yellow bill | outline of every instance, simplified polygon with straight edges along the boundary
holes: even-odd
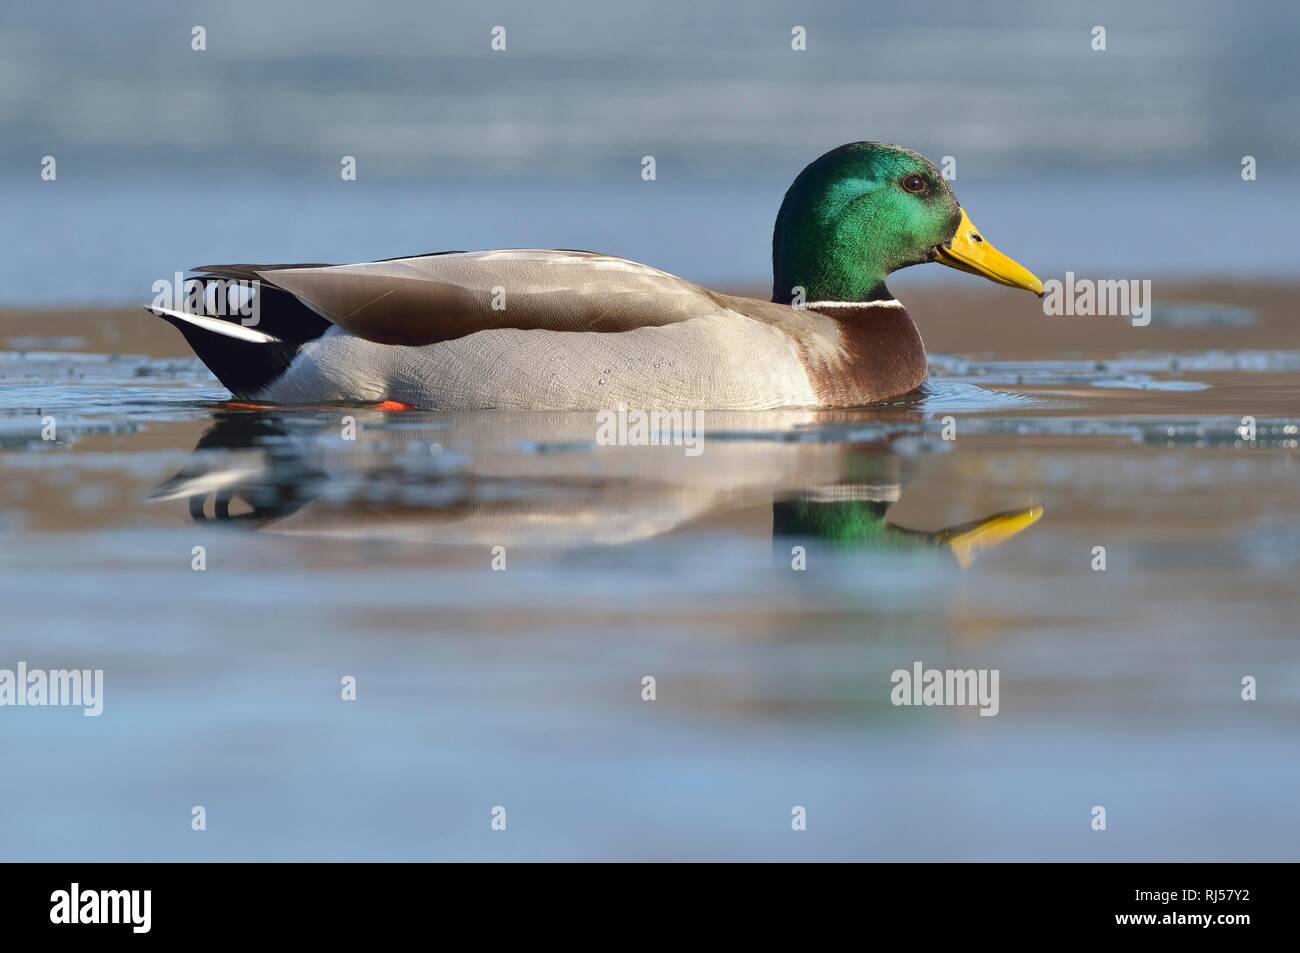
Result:
[[[937,541],[950,547],[962,569],[968,568],[981,551],[997,546],[1022,532],[1039,521],[1043,514],[1043,508],[1037,505],[1026,509],[1001,513],[976,523],[954,528],[938,534]]]
[[[936,261],[958,270],[982,276],[1001,285],[1028,290],[1038,295],[1043,293],[1043,282],[1021,265],[999,251],[986,241],[962,208],[960,225],[952,239],[936,248]]]

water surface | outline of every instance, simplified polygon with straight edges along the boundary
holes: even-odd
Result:
[[[1294,805],[1300,688],[1295,583],[1300,562],[1296,355],[1150,355],[1094,361],[986,362],[938,355],[926,393],[873,409],[703,415],[704,448],[597,446],[593,414],[383,413],[365,408],[239,411],[197,361],[95,354],[95,342],[58,340],[0,354],[0,599],[0,667],[103,668],[104,714],[49,708],[0,708],[0,757],[11,767],[0,795],[0,855],[6,859],[858,858],[863,859],[1295,859],[1300,828]],[[1000,671],[1000,712],[891,705],[891,672],[924,666]],[[206,807],[208,830],[190,830],[192,806]],[[1258,679],[1258,701],[1241,700],[1242,677]],[[1090,829],[1094,805],[1107,808],[1108,830]],[[357,701],[340,700],[342,678],[356,677]],[[807,809],[807,831],[790,830],[793,807]],[[1254,443],[1237,431],[1246,412],[1256,417]],[[507,808],[507,831],[489,828],[495,806]],[[656,700],[642,700],[643,677],[656,679]],[[205,547],[206,571],[192,569],[194,546]]]

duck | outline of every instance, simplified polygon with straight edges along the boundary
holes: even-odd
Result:
[[[260,405],[367,404],[391,410],[596,410],[615,407],[744,411],[783,408],[850,408],[892,400],[919,389],[929,368],[918,326],[886,286],[886,277],[905,267],[933,262],[1042,296],[1044,284],[1026,268],[996,249],[973,224],[938,167],[918,152],[888,143],[865,141],[840,145],[805,166],[787,190],[776,217],[772,245],[773,286],[770,300],[721,293],[644,264],[592,251],[514,248],[443,252],[357,263],[239,264],[199,266],[185,283],[183,301],[157,296],[148,309],[174,326],[235,400]]]

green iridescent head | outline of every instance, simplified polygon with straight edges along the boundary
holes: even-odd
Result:
[[[801,287],[804,301],[868,301],[891,297],[885,287],[885,276],[907,266],[936,261],[1009,285],[1042,293],[1041,281],[987,243],[964,214],[948,182],[934,164],[918,153],[894,145],[872,142],[846,144],[821,156],[802,171],[787,192],[778,215],[773,238],[773,301],[792,303]]]

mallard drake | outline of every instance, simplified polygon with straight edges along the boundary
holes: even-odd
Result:
[[[884,283],[889,273],[932,261],[1041,295],[1041,281],[986,241],[968,218],[941,172],[922,155],[894,145],[860,141],[835,148],[806,167],[789,187],[777,217],[773,240],[773,288],[771,301],[722,294],[643,264],[587,251],[524,249],[447,252],[356,264],[219,265],[198,267],[186,304],[171,308],[156,300],[151,310],[178,327],[197,354],[237,399],[271,404],[366,403],[426,409],[595,409],[613,407],[756,410],[783,407],[850,407],[897,397],[916,389],[926,378],[927,361],[918,328]]]

